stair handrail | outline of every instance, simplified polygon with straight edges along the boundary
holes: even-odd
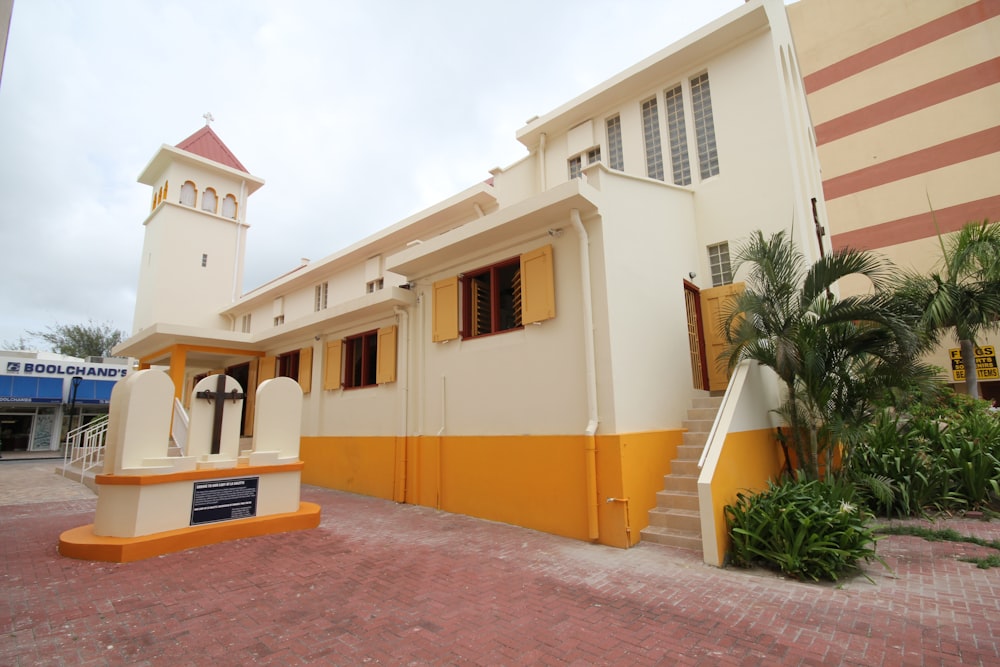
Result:
[[[64,460],[62,469],[64,476],[70,467],[79,467],[83,473],[102,464],[109,419],[108,415],[103,415],[88,423],[71,430],[67,434],[64,449]]]
[[[727,405],[732,397],[739,395],[748,375],[751,361],[745,360],[737,365],[729,381],[717,413],[707,437],[705,445],[698,463],[698,468],[702,469],[712,448],[719,445],[715,443],[716,432],[725,417],[727,428],[731,416],[727,410]]]
[[[171,436],[179,449],[181,456],[186,456],[189,426],[189,418],[180,400],[176,396],[174,399],[172,423],[171,426]]]

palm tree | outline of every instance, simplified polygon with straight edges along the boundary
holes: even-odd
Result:
[[[850,250],[840,251],[809,266],[784,231],[767,238],[758,230],[736,254],[736,268],[748,267],[745,290],[731,301],[722,324],[728,347],[724,355],[731,368],[746,358],[772,368],[785,386],[785,402],[779,411],[789,426],[788,435],[801,467],[810,477],[818,478],[820,454],[826,454],[828,475],[833,444],[844,441],[849,432],[869,419],[875,400],[883,398],[888,389],[929,375],[929,369],[917,361],[918,338],[913,327],[916,317],[900,308],[888,288],[893,266],[873,253]],[[837,280],[855,274],[867,277],[873,286],[872,293],[838,299],[831,291]]]
[[[1000,314],[1000,223],[986,221],[970,222],[946,240],[939,233],[938,238],[941,248],[941,256],[937,271],[925,276],[913,273],[904,274],[897,284],[898,295],[922,311],[921,324],[927,348],[932,348],[945,330],[952,329],[959,344],[961,358],[965,371],[966,394],[979,398],[979,390],[975,359],[976,340],[986,332],[998,329]]]

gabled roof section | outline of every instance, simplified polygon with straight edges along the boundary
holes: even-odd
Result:
[[[245,173],[249,172],[222,141],[207,123],[206,125],[176,145],[176,148],[186,151]]]

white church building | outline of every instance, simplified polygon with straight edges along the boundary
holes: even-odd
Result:
[[[226,372],[248,390],[242,434],[251,435],[255,386],[269,377],[296,378],[304,392],[301,447],[303,482],[491,519],[620,547],[669,535],[701,540],[707,562],[720,563],[725,546],[721,507],[739,489],[761,487],[782,465],[767,414],[769,396],[755,370],[743,370],[716,420],[717,401],[706,417],[698,401],[727,388],[727,378],[716,362],[719,346],[714,324],[720,301],[735,288],[729,253],[753,230],[789,230],[810,261],[821,254],[814,213],[825,224],[820,168],[785,8],[781,0],[753,0],[519,129],[525,157],[446,199],[346,248],[339,248],[247,293],[241,293],[251,197],[265,182],[248,171],[208,125],[177,145],[162,145],[138,178],[150,190],[133,333],[115,352],[168,369],[180,405],[190,404],[193,384],[208,374]],[[697,430],[710,445],[703,461]],[[716,423],[712,437],[699,423]]]

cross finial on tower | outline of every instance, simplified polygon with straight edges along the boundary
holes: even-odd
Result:
[[[211,125],[209,124],[214,121],[214,118],[211,112],[207,112],[202,116],[205,120],[206,127],[207,126]]]

